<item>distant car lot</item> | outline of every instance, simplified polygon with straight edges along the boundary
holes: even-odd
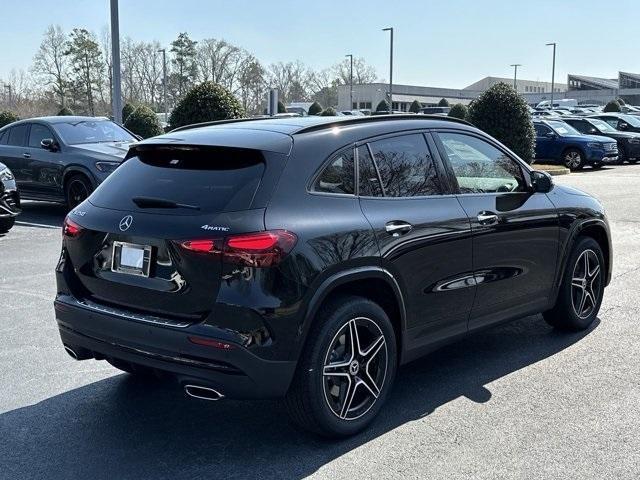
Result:
[[[637,213],[640,167],[628,165],[556,177],[556,181],[581,188],[601,198],[611,221],[614,246],[614,277],[603,304],[598,324],[586,333],[570,335],[555,334],[539,317],[529,317],[460,342],[400,370],[395,392],[383,414],[367,433],[339,443],[326,443],[292,429],[279,402],[198,402],[152,381],[137,383],[100,361],[75,362],[60,348],[51,303],[55,292],[53,271],[60,249],[60,227],[66,211],[58,205],[26,202],[13,230],[1,239],[0,304],[3,314],[0,362],[2,394],[0,398],[0,478],[65,478],[85,476],[93,478],[247,478],[259,473],[261,478],[536,478],[635,478],[640,468],[640,417],[636,414],[640,395],[640,355],[637,290],[640,279],[640,240]]]

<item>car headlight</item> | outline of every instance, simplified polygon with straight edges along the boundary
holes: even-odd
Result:
[[[628,139],[628,143],[633,144],[640,144],[640,137],[633,137]]]
[[[604,147],[605,146],[601,143],[597,142],[591,142],[587,143],[587,145],[588,147],[596,149],[603,149]]]
[[[14,176],[11,171],[7,168],[5,167],[0,170],[0,181],[9,181],[14,180]]]
[[[121,164],[118,162],[100,161],[95,163],[96,168],[101,172],[106,173],[111,173]]]

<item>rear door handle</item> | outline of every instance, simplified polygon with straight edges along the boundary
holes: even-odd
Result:
[[[391,221],[386,223],[385,228],[386,232],[395,237],[409,233],[413,229],[413,225],[407,222],[403,221]]]
[[[496,213],[489,211],[482,211],[478,213],[477,218],[478,222],[482,225],[490,225],[494,224],[498,222],[498,216]]]
[[[23,157],[26,158],[31,158],[31,154],[29,153],[25,153],[27,152],[23,153]]]

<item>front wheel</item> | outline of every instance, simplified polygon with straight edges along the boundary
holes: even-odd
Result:
[[[589,327],[598,314],[603,297],[605,281],[605,264],[601,246],[591,237],[581,237],[576,245],[567,264],[556,304],[552,309],[543,314],[546,321],[551,325],[561,330],[580,331]]]
[[[90,195],[93,190],[93,188],[90,182],[86,176],[82,174],[74,174],[65,182],[65,198],[68,209],[72,210],[86,199]]]
[[[580,150],[574,148],[570,148],[564,152],[563,157],[563,162],[565,166],[571,170],[578,170],[584,168],[584,156]]]
[[[309,341],[301,356],[296,374],[284,402],[294,422],[305,429],[326,437],[342,437],[352,435],[365,428],[376,416],[389,395],[395,376],[397,365],[397,353],[394,329],[385,311],[377,304],[365,298],[352,296],[339,296],[324,306],[314,320],[314,325],[308,335]]]

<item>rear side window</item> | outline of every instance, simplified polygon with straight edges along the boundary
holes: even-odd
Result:
[[[16,126],[12,127],[9,131],[9,135],[7,144],[13,146],[24,146],[26,142],[27,133],[28,129],[28,124],[23,124]]]
[[[436,195],[442,192],[441,184],[437,174],[436,166],[430,153],[425,139],[422,134],[412,134],[379,140],[371,143],[370,147],[382,181],[384,195],[388,197],[407,197]]]
[[[349,148],[336,155],[324,169],[316,180],[313,189],[316,192],[353,195],[355,192],[354,188],[355,182],[355,166],[353,149]]]
[[[115,209],[170,213],[174,211],[184,214],[194,214],[228,212],[249,209],[265,171],[264,157],[260,151],[234,148],[213,147],[192,149],[158,148],[140,152],[135,156],[127,160],[110,175],[91,196],[91,202],[97,206]],[[144,198],[159,199],[199,208],[184,208],[172,209],[142,208],[133,202],[133,198]]]
[[[372,158],[366,145],[358,147],[359,188],[359,192],[360,196],[378,197],[383,196],[380,180]]]

